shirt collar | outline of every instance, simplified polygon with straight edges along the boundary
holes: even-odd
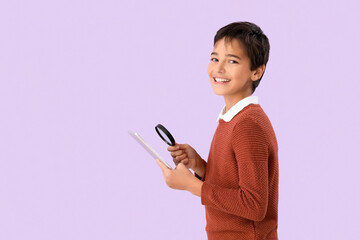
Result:
[[[219,115],[217,119],[218,122],[220,118],[226,122],[230,122],[233,117],[239,113],[242,109],[251,104],[258,104],[258,97],[256,96],[249,96],[245,98],[244,98],[238,102],[233,106],[224,114],[225,109],[226,105],[224,106]]]

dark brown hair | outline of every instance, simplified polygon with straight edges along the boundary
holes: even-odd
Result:
[[[225,38],[225,41],[230,41],[234,39],[238,40],[239,42],[243,44],[246,50],[247,54],[250,59],[251,67],[250,65],[251,70],[255,70],[262,65],[266,65],[268,61],[269,57],[270,46],[269,41],[267,37],[263,32],[260,27],[253,23],[247,22],[235,22],[227,25],[218,30],[214,38],[214,44],[221,39]],[[259,84],[262,78],[262,75],[257,81],[253,81],[253,85],[252,92],[253,93]]]

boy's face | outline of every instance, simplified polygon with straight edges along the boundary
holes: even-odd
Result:
[[[225,100],[238,101],[252,94],[252,81],[256,81],[255,72],[250,70],[250,60],[242,43],[235,39],[232,39],[231,42],[225,42],[224,38],[217,41],[211,54],[211,60],[208,67],[208,73],[214,93],[225,97]]]

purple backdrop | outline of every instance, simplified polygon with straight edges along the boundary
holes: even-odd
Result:
[[[359,85],[358,67],[360,51],[359,5],[357,1],[205,1],[84,1],[76,0],[46,1],[37,0],[31,1],[0,1],[0,239],[8,240],[119,239],[205,239],[205,214],[199,198],[187,192],[173,190],[166,187],[156,162],[127,134],[128,130],[138,131],[162,156],[171,161],[164,144],[156,135],[154,127],[158,122],[166,125],[179,142],[191,144],[206,159],[216,123],[216,117],[224,103],[222,98],[213,94],[206,71],[212,46],[213,37],[217,29],[233,21],[245,20],[257,23],[269,37],[271,45],[270,60],[263,80],[255,93],[272,122],[278,138],[280,162],[279,235],[281,239],[354,239],[360,239],[359,224],[360,211],[359,142]]]

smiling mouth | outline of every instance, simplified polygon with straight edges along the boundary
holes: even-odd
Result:
[[[217,78],[213,78],[213,80],[217,83],[226,83],[231,81],[229,79]]]

